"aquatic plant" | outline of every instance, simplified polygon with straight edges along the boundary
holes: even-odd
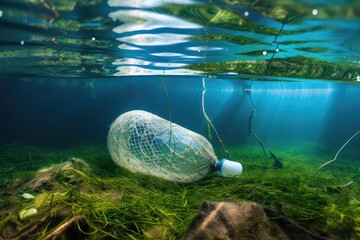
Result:
[[[36,172],[28,169],[26,177],[16,174],[16,179],[0,186],[0,231],[3,238],[22,239],[59,239],[63,238],[100,239],[181,239],[203,201],[235,201],[250,200],[258,203],[265,207],[271,219],[284,222],[296,230],[297,234],[306,234],[310,240],[316,236],[322,238],[345,239],[359,235],[360,225],[360,205],[358,197],[360,193],[359,184],[352,184],[343,188],[337,187],[350,177],[348,171],[340,166],[335,169],[337,178],[325,171],[319,176],[312,176],[313,168],[317,163],[312,160],[320,155],[302,154],[306,151],[300,147],[281,146],[288,151],[276,148],[277,152],[286,157],[286,169],[273,169],[264,163],[261,150],[257,146],[237,147],[227,147],[230,157],[243,163],[245,171],[240,178],[220,178],[214,173],[207,176],[204,180],[189,184],[178,184],[139,174],[134,174],[119,168],[115,168],[105,148],[95,147],[80,148],[64,151],[47,151],[33,148],[32,160],[37,161],[33,156],[43,157],[48,154],[56,159],[62,159],[68,154],[67,161],[60,161],[49,166],[47,161],[44,167]],[[48,183],[34,188],[34,180],[42,177],[41,172],[49,174]],[[38,212],[23,219],[18,218],[20,211],[35,208]],[[35,199],[23,199],[22,193],[34,194]],[[18,146],[18,151],[28,156],[25,146]],[[71,156],[84,158],[88,157],[87,163]],[[356,172],[358,166],[352,166],[351,172]],[[219,147],[217,151],[223,151]]]
[[[205,108],[205,97],[206,87],[205,78],[203,78],[202,81],[203,90],[202,91],[202,102],[201,100],[202,106],[202,112],[204,117],[206,121],[207,130],[209,139],[212,139],[211,130],[213,130],[217,138],[218,142],[221,146],[222,150],[222,154],[223,158],[227,158],[228,154],[228,153],[226,150],[223,142],[219,135],[219,134],[214,125],[213,125],[211,120],[207,114]]]
[[[331,160],[327,162],[326,162],[320,166],[320,167],[315,170],[314,175],[315,175],[324,167],[332,163],[337,160],[337,158],[340,153],[347,144],[360,133],[360,130],[358,131],[347,140],[340,148],[335,155],[335,157]]]
[[[333,62],[329,62],[321,60],[307,58],[300,56],[278,59],[273,58],[270,65],[268,60],[237,60],[226,62],[209,62],[189,65],[188,68],[194,70],[202,71],[206,70],[206,73],[210,75],[220,73],[235,72],[241,74],[253,74],[255,79],[261,76],[266,76],[291,77],[309,79],[330,79],[338,81],[355,81],[355,77],[360,74],[360,70],[357,65],[349,63]],[[260,56],[262,52],[256,52],[255,55]]]
[[[281,161],[273,152],[258,136],[255,132],[252,127],[252,121],[254,116],[255,110],[255,108],[254,108],[251,113],[249,119],[249,134],[252,134],[256,139],[260,145],[265,156],[267,158],[266,150],[268,152],[273,160],[274,160],[273,167],[276,168],[281,168],[283,167],[283,163]]]

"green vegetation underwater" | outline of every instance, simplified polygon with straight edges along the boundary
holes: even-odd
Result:
[[[0,155],[0,239],[267,239],[360,239],[360,64],[360,2],[353,0],[282,0],[274,1],[196,0],[132,1],[110,0],[73,0],[61,1],[39,0],[2,0],[0,4]],[[242,164],[242,174],[231,177],[220,177],[214,168],[199,180],[187,183],[165,180],[155,176],[157,172],[135,173],[114,163],[107,144],[110,126],[119,115],[133,110],[148,111],[168,121],[170,130],[177,124],[202,136],[210,142],[218,159],[226,158]]]

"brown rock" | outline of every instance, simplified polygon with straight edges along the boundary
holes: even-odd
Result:
[[[48,167],[43,168],[37,171],[34,177],[25,185],[25,190],[33,192],[38,192],[44,189],[49,190],[53,190],[58,183],[57,178],[63,178],[58,180],[64,181],[70,183],[75,183],[79,181],[79,177],[75,174],[68,174],[65,176],[63,175],[60,177],[59,173],[68,169],[75,169],[88,174],[91,170],[90,166],[82,159],[72,157],[68,161],[58,164],[54,164]]]
[[[289,238],[283,230],[275,223],[270,222],[261,206],[254,202],[245,202],[204,202],[200,208],[198,215],[193,220],[186,234],[185,239],[188,240],[196,239],[198,240],[202,239],[206,240],[219,239],[234,239],[245,240],[249,239],[276,240],[285,240]]]

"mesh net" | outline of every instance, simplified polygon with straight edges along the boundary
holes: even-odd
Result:
[[[116,164],[133,172],[138,172],[151,175],[171,181],[184,182],[192,182],[203,178],[209,171],[211,166],[216,164],[217,159],[211,144],[202,136],[178,125],[168,121],[148,112],[137,110],[125,113],[121,115],[112,123],[108,136],[108,146],[111,157]]]

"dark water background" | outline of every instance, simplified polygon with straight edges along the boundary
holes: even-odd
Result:
[[[281,146],[302,144],[306,142],[314,143],[337,149],[353,134],[360,129],[360,86],[357,80],[360,73],[360,49],[358,41],[360,34],[360,4],[356,1],[256,1],[145,1],[31,1],[0,1],[1,16],[0,21],[0,90],[0,142],[4,144],[15,141],[50,147],[67,147],[91,144],[106,144],[106,138],[110,123],[123,112],[136,109],[146,110],[165,118],[169,118],[167,90],[174,122],[201,134],[206,135],[205,119],[202,112],[201,103],[203,88],[202,79],[206,82],[205,109],[226,145],[237,146],[257,143],[248,131],[251,112],[256,109],[252,125],[257,134],[269,145]],[[349,148],[357,149],[360,143],[359,137],[349,144]]]
[[[349,83],[315,81],[289,82],[240,81],[236,79],[211,79],[206,79],[205,108],[212,120],[225,144],[233,146],[256,143],[252,136],[248,134],[249,120],[252,110],[256,109],[252,125],[254,129],[263,140],[271,145],[295,145],[307,142],[330,146],[336,149],[358,130],[360,119],[360,109],[356,106],[360,101],[360,86]],[[0,97],[2,115],[0,127],[1,139],[3,143],[19,140],[32,144],[50,147],[67,147],[91,144],[105,144],[110,123],[120,114],[135,109],[146,110],[169,120],[168,103],[161,75],[146,78],[132,77],[124,79],[54,79],[50,81],[41,79],[1,81],[2,89],[8,89]],[[165,78],[166,89],[170,97],[170,103],[173,121],[196,132],[206,135],[206,122],[202,112],[201,103],[203,90],[202,77],[189,76],[185,78],[180,75]],[[348,147],[356,149],[360,142],[359,139],[354,139]]]

